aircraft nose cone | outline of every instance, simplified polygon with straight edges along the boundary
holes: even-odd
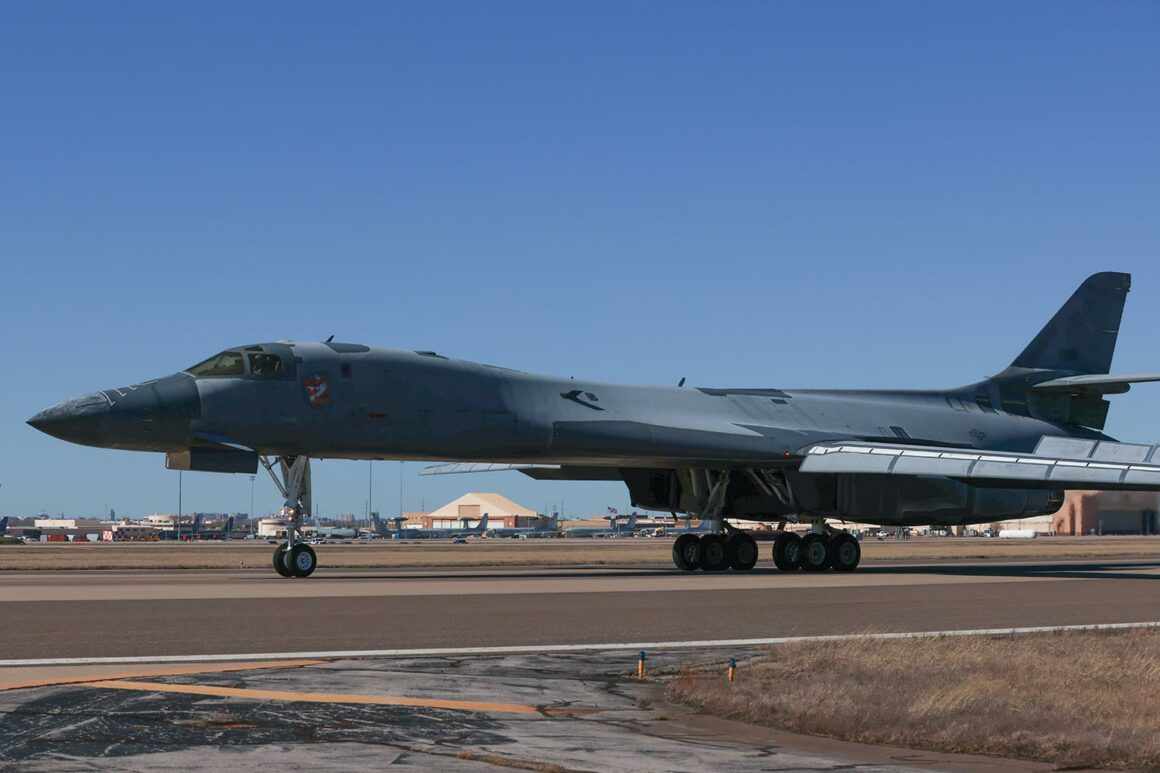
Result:
[[[29,425],[42,432],[61,439],[84,444],[91,444],[99,440],[104,419],[109,414],[110,403],[103,393],[95,393],[66,401],[38,413],[26,421]]]

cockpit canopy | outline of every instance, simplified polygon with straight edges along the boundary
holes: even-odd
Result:
[[[272,379],[287,378],[293,376],[294,362],[288,347],[280,345],[254,345],[241,348],[227,350],[213,356],[185,370],[195,378],[236,377],[246,377],[262,379]]]

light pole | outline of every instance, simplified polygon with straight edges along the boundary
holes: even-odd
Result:
[[[176,534],[178,541],[180,541],[181,533],[181,521],[183,510],[182,495],[183,497],[183,471],[179,469],[179,502],[178,513],[175,524],[176,530]]]
[[[255,475],[250,475],[249,477],[251,485],[250,498],[250,505],[249,509],[248,518],[251,522],[253,520],[254,498],[254,493]]]

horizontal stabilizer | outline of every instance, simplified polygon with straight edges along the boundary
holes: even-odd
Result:
[[[858,442],[817,444],[806,448],[801,471],[811,473],[876,474],[944,477],[1004,483],[1013,487],[1053,485],[1094,489],[1160,490],[1160,446],[1044,437],[1034,454],[954,449]]]
[[[1116,394],[1128,391],[1130,384],[1134,383],[1153,382],[1160,381],[1160,373],[1118,375],[1100,374],[1070,376],[1053,379],[1035,384],[1033,389],[1039,391],[1063,391],[1071,393],[1104,394]]]

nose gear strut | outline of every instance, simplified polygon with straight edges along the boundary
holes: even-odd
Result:
[[[273,558],[273,567],[278,574],[284,577],[309,577],[317,567],[317,557],[312,547],[302,541],[302,531],[303,519],[312,515],[312,503],[309,458],[304,456],[277,457],[278,473],[274,469],[274,464],[264,456],[258,458],[284,498],[283,514],[288,520],[286,528],[287,541],[276,548]]]

